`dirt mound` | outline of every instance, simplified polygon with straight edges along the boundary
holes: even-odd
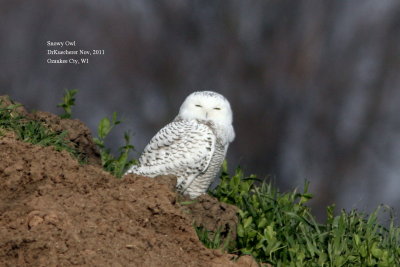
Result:
[[[193,218],[181,209],[174,191],[175,178],[166,176],[154,179],[132,175],[117,179],[104,171],[96,164],[80,164],[65,151],[59,152],[51,147],[41,147],[18,141],[12,133],[6,132],[0,138],[0,266],[209,266],[257,266],[250,257],[242,257],[236,262],[229,260],[234,256],[205,248],[198,239],[192,224]],[[71,129],[80,124],[70,120],[59,120],[50,114],[36,113],[37,118],[42,118],[51,128],[58,125],[60,130]],[[70,131],[70,139],[81,140],[86,138],[91,141],[77,141],[76,144],[86,146],[86,151],[93,151],[90,133],[85,130],[75,133]],[[91,158],[96,159],[95,153],[88,152]]]
[[[62,119],[58,116],[54,114],[46,112],[39,111],[29,115],[29,118],[42,122],[52,130],[58,132],[67,131],[67,137],[78,151],[81,153],[83,158],[86,159],[89,164],[96,164],[100,165],[101,161],[99,152],[96,146],[93,141],[90,131],[81,121],[74,119]]]

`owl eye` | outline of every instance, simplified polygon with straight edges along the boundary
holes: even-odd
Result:
[[[217,107],[215,107],[214,110],[221,110],[221,108]]]
[[[201,105],[197,104],[194,106],[199,107],[203,107]]]

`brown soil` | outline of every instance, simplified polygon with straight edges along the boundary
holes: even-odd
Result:
[[[175,178],[167,176],[154,179],[132,175],[119,179],[102,170],[98,163],[99,159],[88,129],[77,120],[61,120],[53,114],[39,112],[28,117],[41,120],[54,130],[68,130],[69,137],[89,158],[90,164],[81,164],[65,151],[59,152],[51,147],[43,147],[17,141],[13,133],[3,131],[0,141],[0,266],[257,266],[251,257],[242,257],[236,262],[230,260],[235,256],[205,248],[198,239],[192,224],[194,220],[207,227],[223,226],[225,231],[234,227],[234,208],[220,203],[209,197],[202,197],[190,208],[182,209],[174,189]],[[227,214],[228,218],[225,222],[222,215]]]
[[[48,126],[52,130],[57,132],[66,131],[68,140],[71,141],[74,146],[81,154],[83,158],[87,160],[89,164],[101,164],[99,152],[93,141],[90,131],[81,121],[74,119],[62,119],[58,116],[54,114],[46,112],[39,111],[34,113],[29,116],[32,119],[37,120],[43,123]]]
[[[210,196],[210,195],[205,194],[194,200],[185,199],[187,203],[191,203],[188,205],[182,205],[182,209],[189,214],[193,221],[195,226],[200,226],[213,232],[220,231],[223,239],[229,237],[230,240],[235,240],[236,236],[236,226],[238,222],[237,211],[238,213],[238,207],[224,203],[219,202],[216,198]]]

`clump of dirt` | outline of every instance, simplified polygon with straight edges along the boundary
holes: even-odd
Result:
[[[231,261],[234,255],[224,254],[219,251],[205,248],[198,239],[192,224],[193,218],[181,209],[177,201],[177,196],[173,189],[176,181],[174,177],[166,176],[154,179],[132,175],[128,175],[119,180],[103,170],[97,164],[81,164],[66,151],[57,152],[53,147],[43,147],[21,142],[11,133],[0,135],[0,266],[257,266],[251,257],[242,257],[236,262]],[[85,143],[80,137],[90,139],[90,133],[73,120],[58,120],[53,115],[38,113],[33,117],[42,119],[51,127],[56,130],[71,130],[71,137],[80,146],[91,146],[92,142]],[[205,211],[214,209],[209,206]],[[82,151],[94,151],[90,149]]]
[[[4,108],[12,105],[17,105],[16,109],[15,107],[14,115],[21,115],[26,116],[28,113],[24,107],[21,104],[10,99],[9,96],[5,95],[1,95],[3,96],[0,96],[0,107]]]
[[[232,240],[236,239],[236,228],[238,221],[237,213],[239,209],[235,206],[220,202],[215,198],[209,195],[205,194],[194,200],[185,199],[188,204],[182,205],[182,209],[188,213],[192,217],[195,226],[202,227],[213,232],[221,231],[220,232],[223,239],[228,237]]]

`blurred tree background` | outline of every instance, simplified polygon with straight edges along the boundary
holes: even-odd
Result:
[[[312,203],[315,213],[323,218],[325,206],[335,202],[339,208],[356,208],[369,211],[381,203],[391,205],[398,211],[400,207],[400,1],[388,0],[321,1],[317,0],[281,1],[185,1],[181,0],[153,1],[148,0],[44,1],[0,0],[0,93],[9,95],[30,109],[43,110],[60,114],[56,107],[66,88],[79,90],[73,116],[85,122],[95,134],[98,121],[115,111],[124,117],[124,124],[116,130],[109,141],[114,148],[122,144],[124,131],[131,130],[134,134],[133,142],[139,153],[159,128],[174,118],[183,99],[191,92],[197,90],[215,90],[225,95],[231,102],[234,112],[234,125],[238,136],[228,151],[231,168],[239,164],[249,173],[255,173],[262,177],[270,175],[282,191],[302,186],[305,179],[310,180],[314,199]],[[47,58],[66,58],[47,55],[46,41],[67,41],[76,41],[78,49],[105,49],[105,56],[89,57],[89,65],[46,64]]]

